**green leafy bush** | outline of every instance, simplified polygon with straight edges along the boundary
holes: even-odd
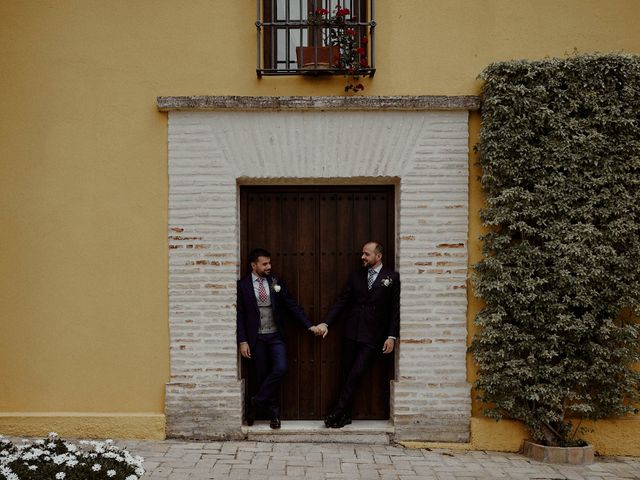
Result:
[[[133,457],[127,451],[115,446],[110,439],[103,442],[93,441],[79,441],[79,447],[72,443],[61,439],[54,433],[50,433],[47,439],[24,440],[19,444],[15,444],[8,439],[0,436],[0,479],[16,480],[137,480],[144,475],[143,460],[140,456]]]
[[[478,369],[477,391],[489,417],[518,419],[526,424],[534,440],[551,445],[575,445],[572,419],[596,419],[633,413],[639,398],[640,373],[634,367],[640,360],[640,330],[637,320],[640,309],[640,56],[612,55],[579,55],[564,59],[502,62],[490,65],[483,73],[482,128],[478,145],[486,203],[480,218],[492,231],[482,237],[484,259],[475,266],[473,278],[475,292],[486,304],[474,319],[479,328],[471,347]]]

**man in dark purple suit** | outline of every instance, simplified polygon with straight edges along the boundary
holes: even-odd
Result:
[[[372,363],[375,356],[381,349],[383,354],[390,354],[394,349],[399,332],[400,308],[400,278],[398,273],[382,266],[383,246],[377,242],[367,242],[362,249],[362,260],[363,268],[352,274],[343,290],[321,324],[317,326],[316,334],[326,336],[329,327],[344,310],[349,309],[345,322],[343,338],[342,385],[338,399],[333,409],[325,420],[325,426],[333,428],[341,428],[351,422],[351,406],[354,394],[362,378]]]
[[[317,327],[313,326],[301,308],[291,296],[286,287],[281,281],[271,274],[271,254],[263,249],[255,249],[249,255],[252,271],[237,282],[237,339],[241,356],[253,361],[259,385],[256,395],[251,398],[246,410],[247,425],[253,425],[258,409],[268,411],[271,419],[270,427],[277,430],[281,426],[278,396],[281,382],[287,370],[287,353],[283,335],[285,311],[289,313],[311,332],[317,334]]]

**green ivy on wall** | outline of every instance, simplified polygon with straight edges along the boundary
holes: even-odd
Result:
[[[632,366],[640,361],[640,327],[636,320],[640,311],[640,59],[639,55],[577,55],[570,58],[503,62],[490,65],[483,73],[482,127],[478,146],[486,204],[480,218],[492,231],[483,237],[484,259],[474,267],[474,291],[486,304],[474,319],[479,328],[471,347],[478,369],[477,391],[489,417],[519,419],[527,425],[533,439],[550,445],[576,445],[572,419],[596,419],[636,412],[633,403],[640,401],[640,373]]]

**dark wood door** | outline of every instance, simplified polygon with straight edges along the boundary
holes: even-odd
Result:
[[[273,273],[285,283],[314,324],[320,323],[345,284],[350,273],[361,266],[361,245],[371,239],[381,242],[385,248],[383,264],[395,269],[394,232],[394,186],[384,186],[251,186],[241,187],[241,257],[244,274],[249,271],[248,254],[254,247],[266,248],[272,255]],[[286,337],[288,351],[289,369],[282,387],[282,419],[320,419],[329,412],[337,397],[341,375],[341,333],[345,318],[341,318],[339,322],[333,325],[326,339],[313,336],[292,319],[288,319]],[[389,415],[389,381],[394,375],[393,355],[380,355],[363,382],[354,401],[354,419],[387,419]],[[247,398],[255,392],[248,365],[243,359],[242,375],[247,379]]]

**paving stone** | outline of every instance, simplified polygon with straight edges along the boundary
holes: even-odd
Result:
[[[305,474],[305,468],[300,466],[287,466],[286,471],[287,476],[295,478],[303,478]]]
[[[145,480],[220,480],[225,479],[266,480],[298,479],[311,480],[341,479],[386,480],[469,480],[476,479],[497,480],[502,479],[543,480],[581,480],[640,479],[640,459],[628,457],[597,457],[595,464],[584,466],[555,465],[531,461],[517,454],[495,452],[415,449],[411,450],[391,445],[305,444],[245,442],[178,442],[169,440],[162,442],[148,442],[142,441],[118,442],[119,446],[126,445],[131,454],[145,457]]]

